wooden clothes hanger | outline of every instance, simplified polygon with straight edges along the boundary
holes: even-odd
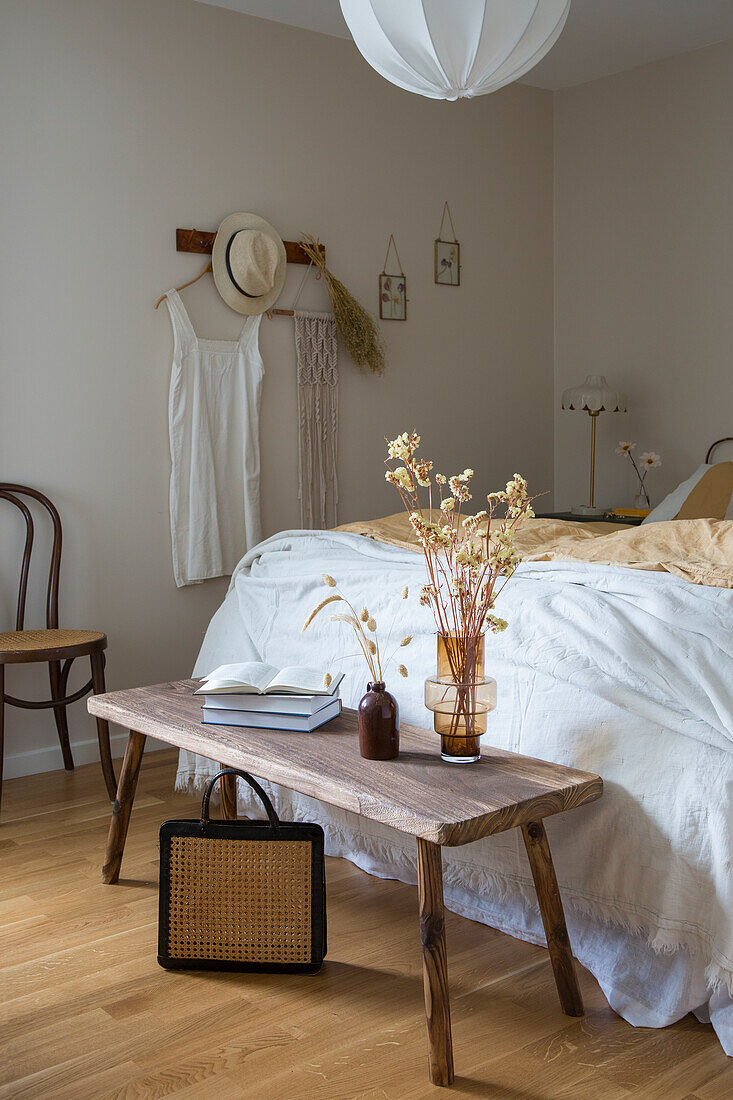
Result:
[[[207,273],[212,273],[212,266],[210,261],[199,274],[192,279],[178,287],[174,288],[179,292],[195,283]],[[273,308],[265,312],[269,319],[274,315],[283,316],[294,316],[294,309],[283,309]],[[294,307],[297,303],[303,286],[310,271],[311,264],[307,269],[305,275],[302,280],[294,301]],[[160,296],[154,305],[154,309],[157,309],[166,297],[167,292]],[[320,272],[316,274],[316,278],[320,279]]]
[[[311,260],[308,265],[299,285],[293,301],[293,308],[288,309],[274,308],[265,311],[266,316],[271,320],[275,316],[294,316],[295,310],[297,306],[303,289],[313,267],[313,261]],[[316,280],[320,280],[322,271],[318,270],[315,275]]]
[[[174,288],[179,292],[195,283],[205,275],[208,273],[212,273],[212,266],[211,262],[208,262],[202,271],[192,279],[178,287]],[[154,309],[157,309],[165,298],[166,294],[165,293],[159,297],[154,306]]]
[[[176,233],[176,251],[200,254],[212,253],[216,232],[177,228]],[[292,263],[312,266],[312,261],[301,246],[300,242],[288,241],[282,241],[285,248],[287,263]],[[196,282],[206,274],[212,272],[211,263],[208,263],[201,273],[190,281],[175,289],[180,291]],[[274,308],[266,312],[269,317],[276,316],[292,316],[294,311],[290,309],[282,309]],[[317,247],[325,259],[326,250],[324,245],[318,242]],[[165,293],[157,301],[154,306],[156,310],[165,298]],[[321,275],[320,270],[315,277],[320,280]]]

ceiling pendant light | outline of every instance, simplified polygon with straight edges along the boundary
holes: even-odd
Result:
[[[488,93],[516,80],[536,65],[555,43],[563,29],[570,6],[570,0],[340,0],[341,10],[357,47],[367,62],[384,78],[403,89],[434,99],[454,100]]]

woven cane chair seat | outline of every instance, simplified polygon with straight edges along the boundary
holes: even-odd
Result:
[[[89,653],[96,649],[103,649],[106,645],[106,637],[104,633],[84,630],[50,629],[12,631],[0,633],[0,663],[20,663],[28,661],[31,655],[59,651],[58,656],[76,656]]]
[[[2,794],[3,745],[5,705],[34,711],[52,708],[65,770],[71,771],[74,767],[67,717],[67,707],[92,691],[94,695],[106,693],[104,667],[107,636],[99,631],[59,629],[59,582],[63,536],[61,518],[55,505],[40,491],[31,487],[9,482],[0,482],[0,501],[9,503],[19,511],[25,522],[25,538],[19,578],[14,631],[0,632],[0,798]],[[51,526],[52,538],[45,606],[46,629],[25,629],[26,601],[32,562],[35,527],[39,513]],[[37,664],[48,663],[50,698],[29,700],[15,696],[6,688],[6,666],[17,664]],[[116,797],[117,783],[113,767],[108,721],[101,717],[96,718],[101,763],[108,795],[112,801]],[[66,688],[74,659],[88,656],[92,678],[70,694]]]

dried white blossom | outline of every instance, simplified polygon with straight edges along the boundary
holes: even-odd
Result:
[[[410,458],[419,445],[421,439],[414,431],[410,433],[406,432],[402,433],[393,440],[388,442],[388,454],[390,458],[395,458],[405,462]]]
[[[423,461],[415,463],[414,470],[416,479],[419,485],[423,487],[429,487],[431,483],[430,480],[430,476],[433,466],[432,461]]]
[[[439,630],[454,629],[466,643],[466,652],[484,630],[498,632],[506,628],[506,622],[492,613],[495,600],[522,560],[515,543],[515,535],[523,520],[534,515],[525,478],[515,473],[502,490],[487,495],[488,506],[471,516],[461,516],[462,505],[471,499],[469,484],[475,476],[471,467],[449,477],[435,472],[431,461],[414,457],[421,438],[414,432],[403,433],[388,443],[388,479],[399,488],[409,516],[409,522],[424,553],[429,582],[420,588],[419,605],[431,608]],[[425,500],[421,489],[432,489],[433,478],[438,492],[438,510],[431,495]],[[647,468],[660,462],[653,451],[643,455]],[[412,636],[405,636],[398,647],[408,645]],[[390,460],[403,463],[392,470]]]
[[[487,629],[495,633],[501,632],[507,628],[508,624],[506,621],[492,614],[486,615],[485,624]]]

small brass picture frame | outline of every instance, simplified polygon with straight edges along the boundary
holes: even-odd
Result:
[[[382,272],[379,276],[379,313],[380,319],[386,320],[405,321],[407,312],[406,279],[405,274],[389,274]]]
[[[434,282],[439,285],[454,286],[460,286],[460,244],[456,241],[447,241],[436,238],[435,248]]]

